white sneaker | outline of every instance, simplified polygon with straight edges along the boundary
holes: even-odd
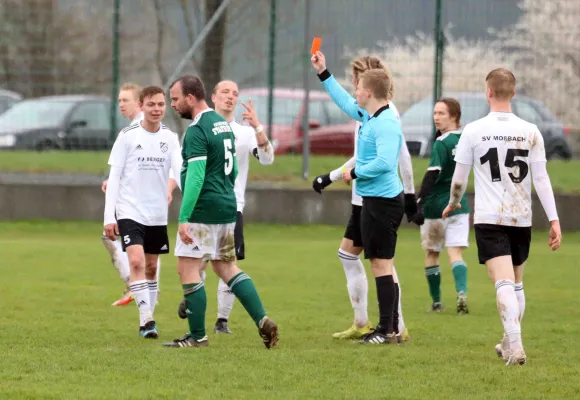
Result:
[[[526,363],[527,359],[526,355],[522,347],[519,349],[513,350],[506,363],[506,366],[515,365],[523,365]]]
[[[508,360],[511,354],[511,352],[509,348],[509,342],[506,335],[505,337],[505,334],[501,342],[495,346],[495,351],[498,357],[499,357],[506,361]]]

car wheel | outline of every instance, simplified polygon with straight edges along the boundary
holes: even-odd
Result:
[[[36,144],[35,149],[38,151],[42,151],[44,152],[48,151],[59,150],[59,146],[55,143],[49,140],[45,140]]]

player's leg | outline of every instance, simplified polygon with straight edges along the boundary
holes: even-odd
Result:
[[[475,228],[479,260],[480,264],[485,264],[490,277],[495,284],[497,307],[504,329],[504,334],[507,339],[507,348],[502,349],[502,355],[507,361],[506,365],[523,364],[527,361],[523,349],[521,337],[521,328],[519,318],[519,306],[515,290],[515,278],[511,253],[510,238],[503,226],[484,224],[476,224]]]
[[[156,279],[157,283],[157,297],[156,304],[158,304],[158,300],[160,292],[160,277],[161,261],[161,257],[158,257],[157,266],[157,271],[155,279]]]
[[[159,255],[168,253],[170,248],[167,230],[167,226],[147,226],[144,244],[144,249],[146,256],[146,277],[149,290],[152,314],[153,314],[157,303],[159,288],[158,282],[160,259]]]
[[[393,264],[393,279],[395,283],[395,287],[396,297],[395,305],[393,313],[393,322],[395,330],[397,336],[397,340],[399,343],[408,341],[410,340],[410,336],[404,322],[402,308],[402,292],[399,279],[396,270],[395,266]]]
[[[215,238],[211,230],[211,226],[203,224],[189,223],[189,233],[193,239],[193,245],[187,245],[182,242],[178,232],[174,254],[178,257],[178,271],[184,296],[184,313],[189,325],[189,332],[182,337],[164,344],[164,346],[179,348],[208,346],[205,324],[205,319],[207,303],[207,297],[201,272],[205,265],[204,259],[206,255],[213,255],[215,246]],[[204,238],[203,242],[200,237]]]
[[[144,247],[146,231],[145,226],[129,219],[120,219],[118,225],[120,235],[123,239],[123,247],[127,254],[130,267],[130,288],[139,311],[139,333],[141,337],[157,339],[158,335],[152,313],[151,308],[149,292],[145,271],[146,263]]]
[[[110,254],[111,260],[120,277],[123,281],[125,285],[125,290],[119,299],[112,304],[114,306],[120,306],[128,304],[133,300],[129,287],[130,272],[130,268],[127,255],[122,248],[121,242],[118,240],[111,241],[103,232],[102,237],[102,242],[105,248],[108,252]]]
[[[234,235],[235,223],[230,224],[216,225],[217,233],[217,243],[220,243],[216,256],[212,261],[212,267],[216,273],[228,286],[240,302],[251,317],[258,328],[260,334],[265,345],[268,349],[276,345],[278,341],[278,329],[276,324],[267,316],[259,295],[249,275],[239,269],[235,262]]]
[[[516,295],[518,299],[520,324],[523,318],[525,310],[525,297],[523,281],[524,269],[525,263],[514,267],[515,285],[515,289]]]
[[[422,247],[425,251],[425,268],[424,270],[428,285],[430,295],[432,299],[432,304],[429,311],[434,312],[442,312],[441,291],[441,274],[439,262],[439,253],[443,250],[445,237],[445,222],[440,219],[425,219],[424,224],[420,226],[421,242]]]
[[[458,214],[447,219],[447,223],[445,235],[445,241],[455,283],[457,298],[457,313],[461,315],[469,313],[467,301],[467,266],[462,255],[463,250],[468,247],[469,225],[469,214]]]
[[[352,211],[342,240],[338,252],[338,257],[343,267],[345,273],[347,284],[347,289],[354,313],[354,321],[352,326],[345,331],[334,333],[332,338],[339,339],[358,339],[371,332],[372,329],[368,317],[368,282],[365,270],[364,265],[360,259],[360,255],[362,251],[362,238],[360,229],[360,217],[362,206],[352,205]]]
[[[187,306],[185,298],[183,298],[180,303],[178,307],[178,314],[179,318],[184,319],[188,318],[187,317],[187,313],[186,312]],[[203,259],[202,264],[200,268],[200,273],[201,281],[205,283],[206,277],[206,275],[207,259]],[[181,278],[181,272],[182,264],[178,264],[178,274]]]
[[[217,320],[214,327],[214,332],[217,333],[231,334],[232,333],[228,326],[228,320],[232,310],[235,300],[235,296],[226,283],[221,279],[219,279],[217,291],[217,295],[218,311]],[[237,262],[245,259],[245,247],[243,231],[243,214],[238,211],[234,234],[235,249]]]
[[[361,343],[370,344],[396,344],[397,340],[393,323],[393,311],[396,304],[395,286],[393,276],[393,269],[398,227],[402,220],[404,212],[404,202],[402,194],[396,198],[390,199],[364,198],[361,214],[361,231],[365,257],[371,260],[371,270],[375,279],[379,311],[379,322],[373,332],[365,336]]]

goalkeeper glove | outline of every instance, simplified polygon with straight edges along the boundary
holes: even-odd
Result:
[[[321,194],[323,189],[330,185],[332,182],[330,178],[330,174],[325,174],[317,177],[313,180],[312,185],[313,189],[320,194]]]
[[[407,217],[407,222],[411,222],[413,217],[418,211],[416,195],[413,193],[409,193],[411,194],[406,194],[404,195],[405,199],[405,213]]]

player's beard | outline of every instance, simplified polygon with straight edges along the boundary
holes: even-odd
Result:
[[[193,119],[192,116],[192,111],[190,110],[186,110],[188,111],[179,111],[179,115],[184,119],[189,119],[189,120]]]

